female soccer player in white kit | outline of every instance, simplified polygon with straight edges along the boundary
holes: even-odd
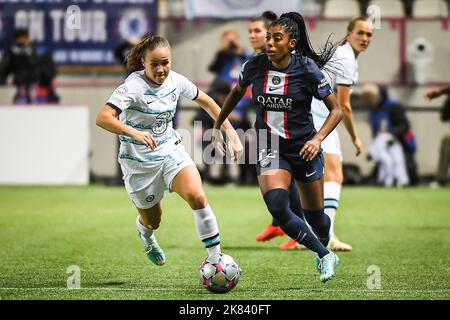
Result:
[[[158,244],[154,232],[160,225],[162,211],[160,202],[166,189],[177,192],[189,205],[193,209],[196,228],[209,256],[220,253],[220,238],[216,218],[205,197],[200,176],[193,161],[180,143],[182,139],[172,126],[172,119],[176,111],[177,102],[180,96],[194,100],[216,120],[221,110],[214,101],[185,77],[171,70],[171,51],[169,42],[162,36],[148,36],[131,50],[127,58],[127,68],[131,73],[122,85],[117,88],[97,117],[97,125],[113,133],[118,134],[121,142],[118,158],[122,169],[126,189],[139,214],[136,220],[136,226],[148,257],[155,265],[163,265],[166,259],[164,253]],[[236,133],[228,121],[223,126],[231,142],[232,159],[236,160],[242,146]]]
[[[358,64],[356,60],[359,54],[367,49],[371,41],[373,32],[373,26],[366,17],[357,17],[350,21],[347,28],[347,35],[342,46],[338,47],[330,63],[336,67],[340,71],[325,76],[332,76],[331,83],[337,87],[337,97],[344,114],[343,121],[355,147],[357,157],[361,152],[362,144],[358,136],[352,113],[351,103],[350,105],[351,88],[358,81]],[[337,209],[339,205],[339,201],[343,179],[342,154],[340,142],[337,130],[335,128],[321,144],[324,153],[325,165],[325,176],[324,191],[325,213],[330,217],[331,223],[331,246],[334,251],[351,251],[352,247],[338,239],[334,232],[334,222]],[[314,124],[317,131],[321,128],[327,117],[329,112],[325,105],[322,101],[313,98],[311,108]]]

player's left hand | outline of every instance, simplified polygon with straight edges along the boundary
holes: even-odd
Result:
[[[354,141],[352,141],[355,147],[356,151],[356,156],[359,156],[361,154],[363,145],[362,144],[361,139],[360,141],[359,137],[354,137],[356,138],[352,140]]]
[[[305,143],[303,147],[300,152],[300,154],[304,160],[309,161],[313,160],[316,157],[320,150],[320,140],[316,138],[313,138]]]
[[[244,149],[242,144],[238,136],[236,134],[235,136],[231,136],[229,139],[228,147],[231,154],[231,157],[233,161],[237,161],[243,152]]]

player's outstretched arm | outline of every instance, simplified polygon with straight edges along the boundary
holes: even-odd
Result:
[[[242,88],[239,84],[236,84],[236,85],[230,92],[227,96],[225,100],[219,115],[215,122],[214,127],[216,129],[220,129],[220,128],[229,115],[233,110],[244,95],[246,91],[246,88]]]
[[[223,128],[226,132],[230,140],[231,144],[231,150],[230,150],[233,160],[236,161],[243,150],[243,147],[236,132],[229,121],[225,119],[222,123],[223,124]],[[221,109],[215,102],[212,98],[202,91],[200,90],[197,98],[195,101],[217,122],[218,117],[221,113]],[[222,143],[220,146],[217,146],[221,153],[226,153]]]
[[[300,154],[304,160],[310,161],[316,157],[320,149],[320,144],[339,123],[343,117],[343,113],[341,108],[334,93],[331,93],[323,100],[330,112],[326,120],[321,128],[317,134],[311,140],[307,141],[301,150]]]
[[[353,116],[352,109],[350,101],[351,90],[350,86],[338,85],[338,90],[337,92],[339,104],[341,105],[343,113],[343,121],[347,131],[351,138],[356,150],[356,156],[361,155],[362,147],[362,143],[357,133],[356,127]]]
[[[450,86],[446,87],[438,89],[433,89],[426,92],[425,97],[431,100],[445,94],[450,94]]]
[[[224,155],[223,148],[223,138],[220,129],[222,125],[232,111],[243,96],[245,94],[246,88],[242,88],[238,83],[230,92],[227,96],[221,110],[219,115],[215,121],[213,129],[214,129],[212,138],[212,142],[219,151]]]
[[[144,144],[148,147],[153,150],[156,146],[156,142],[152,136],[149,132],[140,131],[129,126],[121,122],[117,119],[119,112],[115,109],[110,106],[106,104],[97,116],[96,120],[96,124],[102,128],[110,132],[120,135],[124,135],[132,138]]]

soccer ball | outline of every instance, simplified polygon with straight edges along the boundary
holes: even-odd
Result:
[[[203,260],[199,269],[200,283],[209,291],[215,293],[225,293],[233,289],[239,281],[241,270],[238,265],[232,257],[225,254],[221,253],[212,257],[208,257]]]

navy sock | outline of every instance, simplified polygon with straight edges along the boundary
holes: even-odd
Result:
[[[283,189],[272,189],[264,194],[264,200],[270,213],[280,224],[281,229],[290,237],[318,254],[320,258],[329,253],[328,251],[324,246],[310,230],[304,221],[294,214],[289,207],[289,192]]]
[[[305,221],[303,212],[302,210],[300,198],[298,190],[296,186],[295,180],[292,180],[292,181],[289,192],[289,199],[290,207],[291,211],[301,219]]]
[[[304,221],[305,221],[304,216],[302,210],[299,194],[296,185],[295,180],[292,180],[292,182],[290,186],[289,195],[289,206],[291,211],[297,216]],[[279,221],[275,218],[273,218],[272,225],[275,226],[280,226],[280,225]]]
[[[327,246],[330,240],[330,233],[331,221],[328,215],[324,214],[324,210],[323,208],[319,210],[309,210],[303,209],[304,215],[306,220],[313,230],[316,235],[324,246]]]
[[[277,227],[281,226],[280,225],[279,221],[275,218],[273,218],[272,223],[273,226]]]

